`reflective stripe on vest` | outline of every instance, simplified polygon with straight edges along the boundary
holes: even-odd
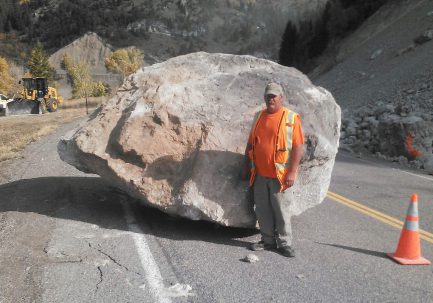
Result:
[[[279,163],[275,162],[275,165],[278,170],[283,170],[289,167],[291,150],[292,150],[293,132],[294,118],[295,120],[296,113],[292,111],[288,110],[286,117],[286,143],[288,156],[287,161],[286,163]]]

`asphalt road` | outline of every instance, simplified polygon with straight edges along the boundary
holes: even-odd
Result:
[[[415,191],[419,196],[421,227],[428,235],[433,232],[433,177],[418,172],[404,171],[401,167],[371,159],[359,159],[348,154],[340,154],[335,165],[330,191],[369,208],[363,212],[329,197],[320,205],[293,219],[295,258],[287,259],[273,251],[257,252],[259,262],[247,263],[240,260],[248,254],[247,245],[259,238],[257,231],[219,227],[205,222],[195,222],[174,218],[152,209],[142,207],[95,175],[85,175],[58,159],[56,147],[59,137],[72,127],[67,125],[54,134],[29,146],[22,159],[8,163],[1,168],[0,199],[0,302],[283,302],[433,302],[433,266],[400,266],[385,256],[385,252],[395,252],[400,232],[399,228],[369,215],[371,209],[403,221],[411,195]],[[423,256],[433,261],[433,237],[426,236],[427,240],[421,240]]]

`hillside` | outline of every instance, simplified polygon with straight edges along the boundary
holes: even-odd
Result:
[[[64,54],[68,54],[75,62],[87,62],[90,71],[95,74],[106,74],[107,72],[104,62],[104,59],[112,53],[112,47],[108,45],[95,33],[88,33],[76,40],[55,52],[50,57],[50,63],[58,72],[61,68],[61,62]]]
[[[90,74],[94,80],[108,84],[110,87],[115,88],[119,86],[122,80],[120,75],[111,73],[108,72],[105,66],[104,59],[112,53],[112,47],[104,42],[96,33],[88,33],[83,36],[75,40],[71,43],[60,49],[50,56],[49,61],[51,65],[55,68],[58,79],[58,84],[61,95],[67,98],[71,97],[71,89],[70,84],[67,82],[66,71],[61,68],[63,57],[66,53],[74,62],[83,62],[87,64]]]
[[[433,2],[425,0],[409,1],[400,0],[391,2],[384,6],[370,18],[353,34],[341,43],[340,51],[333,56],[337,64],[329,71],[315,78],[313,82],[330,90],[343,110],[342,130],[340,143],[342,148],[358,153],[369,152],[379,157],[416,168],[423,168],[433,175],[433,61],[431,57],[433,50]]]
[[[329,71],[315,79],[316,83],[329,89],[342,107],[354,109],[361,106],[380,102],[389,103],[396,103],[400,101],[405,101],[405,91],[416,88],[423,79],[427,82],[431,79],[433,64],[431,57],[433,50],[433,42],[418,43],[414,41],[426,32],[433,29],[433,2],[425,0],[409,1],[399,0],[391,2],[383,7],[373,16],[364,23],[359,29],[343,42],[339,51],[336,56],[337,64]],[[416,98],[408,98],[421,101],[421,94],[431,93],[431,87],[418,92]],[[431,108],[431,102],[418,102],[420,106]]]
[[[25,52],[38,41],[42,42],[49,53],[53,53],[89,32],[94,32],[115,48],[133,46],[140,48],[146,56],[146,61],[150,63],[159,62],[178,55],[199,51],[247,54],[282,62],[285,65],[292,65],[304,71],[315,66],[314,59],[328,46],[340,40],[358,26],[387,0],[314,0],[310,1],[292,0],[179,0],[175,1],[161,0],[156,1],[138,0],[74,0],[13,0],[0,3],[0,33],[9,36],[13,34],[16,39],[8,44],[10,50],[0,47],[0,54],[12,58],[16,61],[25,62]],[[26,46],[13,47],[20,42]]]
[[[50,50],[59,49],[90,31],[96,33],[114,46],[134,45],[139,44],[143,49],[158,50],[158,55],[164,58],[199,50],[234,53],[248,53],[271,58],[277,58],[280,40],[288,21],[309,18],[321,11],[328,0],[314,0],[305,5],[305,1],[293,0],[228,0],[208,1],[190,0],[170,1],[120,0],[116,1],[100,0],[89,1],[85,0],[56,0],[20,1],[0,2],[0,32],[18,31],[22,39],[30,43],[39,40]]]

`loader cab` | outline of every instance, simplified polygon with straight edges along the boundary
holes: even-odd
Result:
[[[37,98],[44,98],[47,94],[48,96],[48,83],[47,78],[35,78],[37,93]]]
[[[47,78],[23,78],[22,81],[24,87],[28,96],[33,96],[33,93],[35,93],[34,97],[30,98],[31,99],[36,98],[34,99],[44,98],[48,93],[48,83]]]

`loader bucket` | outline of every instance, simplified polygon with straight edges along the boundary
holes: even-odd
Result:
[[[34,114],[38,114],[42,113],[41,108],[40,102],[39,101],[35,101],[23,99],[15,99],[15,100],[8,103],[7,106],[7,115],[13,115]]]

